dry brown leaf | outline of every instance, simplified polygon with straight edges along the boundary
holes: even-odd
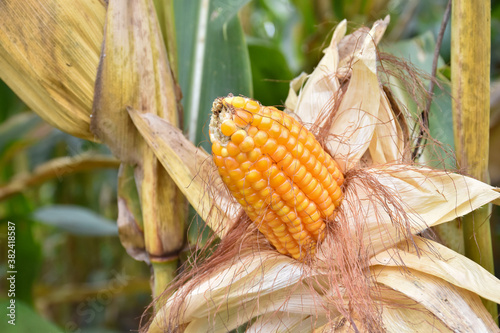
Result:
[[[73,1],[57,0],[44,1],[28,0],[24,1],[7,0],[0,2],[0,78],[32,109],[52,125],[75,136],[90,140],[96,139],[89,128],[95,81],[101,48],[106,10],[104,1],[94,0],[77,0]]]

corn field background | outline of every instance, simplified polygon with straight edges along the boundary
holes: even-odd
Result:
[[[172,243],[181,243],[165,263],[153,263],[153,268],[128,254],[118,236],[118,192],[125,191],[131,206],[139,206],[138,195],[120,187],[118,180],[119,163],[105,145],[71,136],[51,126],[30,109],[4,82],[0,82],[0,240],[2,247],[0,254],[0,309],[8,306],[6,273],[7,269],[7,221],[16,224],[16,289],[17,325],[13,331],[3,316],[0,322],[0,332],[125,332],[138,329],[141,316],[155,295],[162,291],[162,285],[150,285],[153,272],[164,282],[173,277],[173,270],[185,261],[196,244],[207,238],[203,220],[188,208],[176,235],[162,235],[172,238]],[[389,15],[392,19],[380,50],[405,58],[420,70],[430,74],[436,42],[447,1],[421,0],[359,0],[355,1],[253,0],[154,0],[172,68],[182,92],[183,113],[180,124],[189,139],[209,152],[208,124],[213,99],[230,93],[253,97],[265,105],[283,106],[291,80],[302,72],[312,72],[336,24],[346,17],[349,32]],[[491,1],[491,111],[490,128],[481,129],[490,133],[489,175],[493,186],[500,186],[500,156],[496,150],[500,143],[500,1]],[[436,88],[430,115],[429,129],[432,136],[448,147],[454,147],[454,141],[450,87],[451,35],[449,24],[445,31],[438,64],[437,77],[443,89]],[[500,210],[493,207],[490,221],[495,265],[500,277]],[[469,245],[456,241],[455,231],[435,230],[449,246],[462,253],[470,252]],[[444,154],[433,158],[441,162],[437,167],[455,168],[454,159]],[[126,244],[127,250],[140,259],[140,244]],[[205,41],[202,46],[195,42],[201,38]],[[0,22],[0,31],[7,28]]]

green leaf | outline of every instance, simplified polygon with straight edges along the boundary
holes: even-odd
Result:
[[[6,121],[0,125],[0,156],[4,155],[11,145],[16,144],[23,146],[22,142],[27,140],[26,135],[38,125],[42,124],[42,120],[36,114],[29,112],[24,112],[15,115],[11,117]]]
[[[252,86],[249,56],[243,31],[236,13],[248,0],[231,1],[227,0],[194,0],[175,2],[175,11],[178,47],[179,53],[179,80],[184,97],[183,104],[185,113],[184,126],[189,133],[189,138],[198,145],[201,141],[203,146],[208,152],[211,145],[207,142],[208,134],[207,125],[213,100],[217,97],[229,94],[252,96]]]
[[[10,310],[6,311],[10,305],[10,300],[1,299],[0,302],[0,307],[3,313],[7,312],[7,316],[3,315],[0,321],[0,331],[3,332],[30,333],[34,332],[57,333],[63,333],[60,329],[42,317],[31,308],[22,302],[18,301],[15,302],[15,326],[8,323],[8,321],[13,320],[9,316]]]
[[[419,161],[433,167],[446,168],[455,168],[455,161],[453,156],[454,150],[454,139],[452,117],[450,81],[438,71],[437,78],[443,88],[442,91],[439,87],[435,86],[434,91],[434,96],[429,114],[429,127],[430,135],[436,141],[430,140],[427,142],[423,155]],[[432,65],[435,46],[435,41],[431,31],[409,40],[406,40],[385,46],[382,50],[404,59],[409,62],[418,70],[430,75],[432,69]],[[400,104],[405,106],[412,116],[417,120],[422,110],[417,105],[411,96],[405,90],[400,77],[390,76],[391,89]],[[418,134],[417,122],[413,124],[409,124],[414,133]],[[443,60],[439,57],[438,62],[438,68],[445,65]],[[429,84],[429,80],[423,80],[427,90]],[[421,104],[425,105],[425,101],[421,101]]]
[[[70,205],[53,205],[37,209],[33,214],[34,219],[45,224],[55,226],[72,234],[86,236],[115,236],[119,233],[115,222],[109,219],[103,217],[90,210],[83,207]]]
[[[282,105],[287,97],[289,86],[289,80],[293,80],[293,75],[287,64],[286,58],[277,46],[264,40],[252,39],[248,39],[248,48],[252,66],[252,75],[255,98],[260,101],[263,105]]]

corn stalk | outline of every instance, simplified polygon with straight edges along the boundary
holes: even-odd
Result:
[[[485,182],[489,182],[488,165],[489,148],[490,94],[490,36],[491,6],[489,0],[472,1],[454,0],[452,4],[452,48],[451,62],[452,72],[452,81],[453,113],[455,133],[455,144],[458,167],[464,169],[473,177]],[[465,249],[465,254],[490,272],[494,273],[492,246],[489,217],[491,212],[490,206],[485,206],[463,217],[463,222]],[[493,318],[497,318],[496,304],[484,301]]]

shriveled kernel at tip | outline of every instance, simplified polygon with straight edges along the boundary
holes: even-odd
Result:
[[[314,253],[316,244],[323,237],[326,224],[336,217],[336,208],[341,204],[343,176],[336,162],[326,153],[308,130],[294,118],[272,107],[261,106],[258,102],[241,97],[229,97],[222,100],[228,107],[222,110],[216,109],[215,115],[225,112],[224,117],[231,116],[222,122],[211,122],[211,133],[217,133],[217,125],[228,139],[215,135],[210,136],[215,163],[223,180],[235,198],[243,207],[247,214],[278,252],[291,256],[299,260]],[[215,107],[221,103],[214,103]]]

